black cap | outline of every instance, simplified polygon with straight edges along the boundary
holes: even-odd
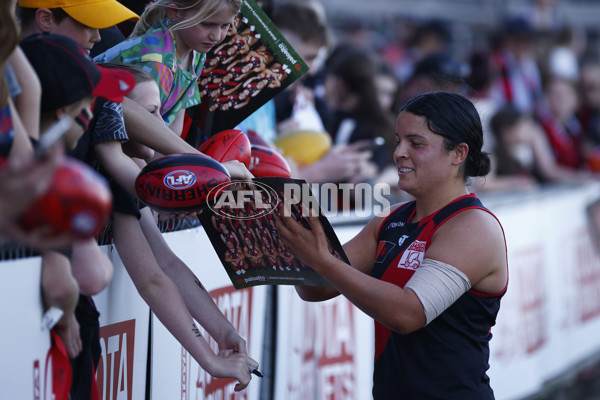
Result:
[[[121,102],[124,96],[132,90],[135,85],[135,79],[131,73],[123,70],[102,68],[93,62],[87,53],[72,39],[62,35],[44,33],[33,35],[22,41],[20,45],[39,78],[42,88],[41,111],[51,111],[77,102],[89,96],[98,96],[114,102]]]

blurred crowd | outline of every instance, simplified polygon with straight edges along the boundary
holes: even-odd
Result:
[[[322,49],[311,72],[295,86],[297,94],[309,92],[326,130],[333,138],[334,144],[351,143],[367,138],[384,137],[387,146],[369,159],[376,165],[352,171],[344,180],[386,182],[394,189],[397,177],[391,156],[395,143],[390,138],[398,107],[416,94],[439,90],[457,92],[470,98],[479,110],[485,134],[484,149],[493,155],[493,170],[489,176],[471,182],[471,190],[482,193],[531,190],[548,183],[575,183],[598,179],[600,154],[600,126],[598,122],[600,109],[600,50],[594,40],[587,40],[595,33],[586,31],[575,21],[569,21],[556,0],[532,0],[525,3],[521,11],[499,16],[496,22],[483,31],[481,26],[474,27],[471,35],[479,38],[468,48],[463,48],[456,37],[458,23],[439,16],[426,20],[398,19],[394,28],[387,26],[385,30],[355,21],[345,24],[337,20],[334,33],[330,32],[327,50]],[[289,126],[284,124],[278,113],[279,133],[284,135]],[[355,128],[348,133],[349,120]],[[318,178],[307,175],[308,180]],[[375,107],[375,97],[380,103]]]

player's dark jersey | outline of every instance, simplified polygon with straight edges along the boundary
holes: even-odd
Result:
[[[493,296],[472,290],[464,294],[451,306],[425,327],[407,335],[401,335],[375,321],[375,360],[373,393],[374,399],[440,399],[481,400],[494,398],[487,374],[489,354],[490,328],[494,325],[504,291]],[[461,197],[435,213],[415,223],[410,222],[415,210],[415,202],[402,204],[383,222],[379,232],[377,253],[372,275],[377,278],[403,287],[420,265],[434,233],[447,220],[458,213],[473,208],[487,211],[476,196],[472,194]]]

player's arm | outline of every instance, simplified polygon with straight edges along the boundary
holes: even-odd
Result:
[[[375,217],[353,238],[342,246],[351,264],[350,267],[342,261],[338,260],[329,252],[328,247],[326,248],[328,255],[343,264],[342,268],[354,269],[361,275],[370,274],[375,258],[377,243],[377,235],[379,227],[382,222],[382,218]],[[296,290],[301,298],[306,301],[321,301],[329,299],[339,295],[340,291],[333,284],[327,287],[305,286],[296,286]],[[312,263],[303,261],[312,267]]]
[[[505,287],[507,280],[506,249],[503,232],[497,220],[488,212],[481,210],[466,210],[455,216],[437,230],[432,239],[431,244],[425,254],[425,259],[436,260],[452,267],[464,275],[468,281],[469,286],[480,292],[494,294],[501,292]]]
[[[317,218],[309,217],[311,230],[305,228],[292,218],[284,218],[284,227],[278,227],[279,231],[285,242],[297,256],[323,276],[335,289],[366,314],[398,333],[405,334],[412,332],[424,326],[426,321],[423,311],[423,307],[415,294],[410,290],[402,288],[392,283],[380,280],[369,275],[375,258],[377,243],[377,232],[381,221],[380,216],[368,223],[366,227],[352,240],[344,248],[349,251],[348,257],[352,264],[351,266],[338,259],[329,252],[328,245],[322,226]]]

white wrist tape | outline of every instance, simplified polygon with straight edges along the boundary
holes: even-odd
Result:
[[[471,288],[471,284],[467,276],[462,272],[456,268],[448,264],[432,259],[424,259],[422,263],[404,287],[410,289],[416,294],[423,306],[426,318],[428,324],[450,306],[463,294]]]

